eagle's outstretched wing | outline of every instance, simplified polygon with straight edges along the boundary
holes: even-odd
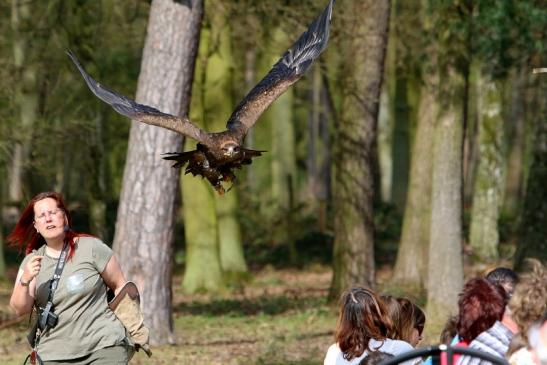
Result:
[[[334,0],[330,0],[329,4],[292,46],[288,49],[282,57],[272,68],[269,72],[245,97],[235,109],[227,123],[227,129],[237,129],[242,130],[244,135],[253,126],[263,112],[282,94],[293,84],[300,79],[303,74],[326,47],[329,36],[329,28]]]
[[[147,124],[165,128],[179,133],[202,143],[207,143],[208,137],[207,133],[195,125],[186,118],[182,117],[177,117],[160,111],[152,107],[138,103],[131,99],[105,87],[91,77],[85,70],[76,57],[71,51],[67,51],[67,53],[82,75],[89,89],[100,99],[110,105],[119,113],[132,119]]]

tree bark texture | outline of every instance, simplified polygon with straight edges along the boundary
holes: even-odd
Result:
[[[409,186],[404,215],[401,239],[394,271],[393,281],[399,284],[424,288],[427,282],[427,259],[429,246],[431,211],[431,197],[433,157],[433,144],[435,133],[435,122],[439,109],[431,80],[425,80],[420,96],[419,112],[414,143],[413,142]]]
[[[486,75],[482,74],[479,78],[478,107],[479,114],[478,139],[478,147],[479,153],[477,170],[475,178],[473,202],[469,240],[472,248],[474,257],[481,260],[488,260],[497,259],[499,239],[498,225],[504,188],[505,175],[504,160],[505,153],[504,148],[504,129],[502,111],[502,87],[499,81],[493,80]]]
[[[171,168],[170,164],[160,158],[161,153],[182,150],[182,137],[170,131],[132,121],[128,150],[118,211],[114,241],[114,247],[127,278],[136,282],[141,292],[143,310],[146,324],[151,328],[151,343],[160,344],[173,341],[171,277],[173,250],[172,246],[175,217],[175,202],[180,172]],[[188,111],[194,66],[203,11],[203,1],[192,1],[190,8],[187,2],[178,2],[170,0],[153,0],[151,7],[139,78],[136,100],[175,115],[186,115]]]
[[[373,207],[374,191],[374,177],[377,157],[376,150],[377,122],[389,22],[390,1],[367,1],[352,2],[348,21],[345,26],[351,36],[346,51],[353,56],[346,58],[347,68],[353,72],[345,81],[345,92],[337,140],[338,155],[336,161],[336,174],[333,193],[335,214],[334,270],[330,296],[334,298],[349,286],[358,283],[370,286],[375,286]]]
[[[428,317],[435,323],[444,321],[449,315],[457,313],[457,299],[463,283],[462,240],[462,159],[463,131],[461,99],[463,83],[460,76],[453,70],[449,70],[447,77],[441,79],[439,88],[450,91],[438,94],[442,100],[435,128],[433,159],[432,204],[431,211],[430,240],[428,260],[428,294],[427,309]]]

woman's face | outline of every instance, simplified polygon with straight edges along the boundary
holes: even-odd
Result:
[[[64,227],[67,222],[67,220],[63,210],[57,207],[57,202],[51,198],[45,198],[35,203],[34,208],[34,226],[40,235],[41,235],[47,240],[52,240],[59,239],[64,237]]]
[[[422,337],[418,329],[414,328],[412,331],[410,340],[410,344],[414,347],[416,347],[419,343],[421,341]]]

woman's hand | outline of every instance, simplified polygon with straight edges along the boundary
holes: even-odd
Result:
[[[33,256],[25,266],[21,278],[22,281],[26,283],[30,283],[38,274],[40,270],[41,266],[41,261],[43,258],[43,256]]]

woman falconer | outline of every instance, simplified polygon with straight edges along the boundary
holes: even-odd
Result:
[[[35,307],[38,314],[39,331],[33,348],[44,364],[127,364],[128,360],[126,333],[124,326],[109,308],[107,301],[107,287],[116,293],[122,288],[126,281],[119,264],[111,249],[100,240],[90,235],[76,232],[71,229],[71,218],[61,195],[55,192],[44,192],[37,195],[28,203],[15,227],[8,237],[8,242],[25,250],[26,256],[20,266],[10,301],[10,305],[18,315],[30,314]]]

